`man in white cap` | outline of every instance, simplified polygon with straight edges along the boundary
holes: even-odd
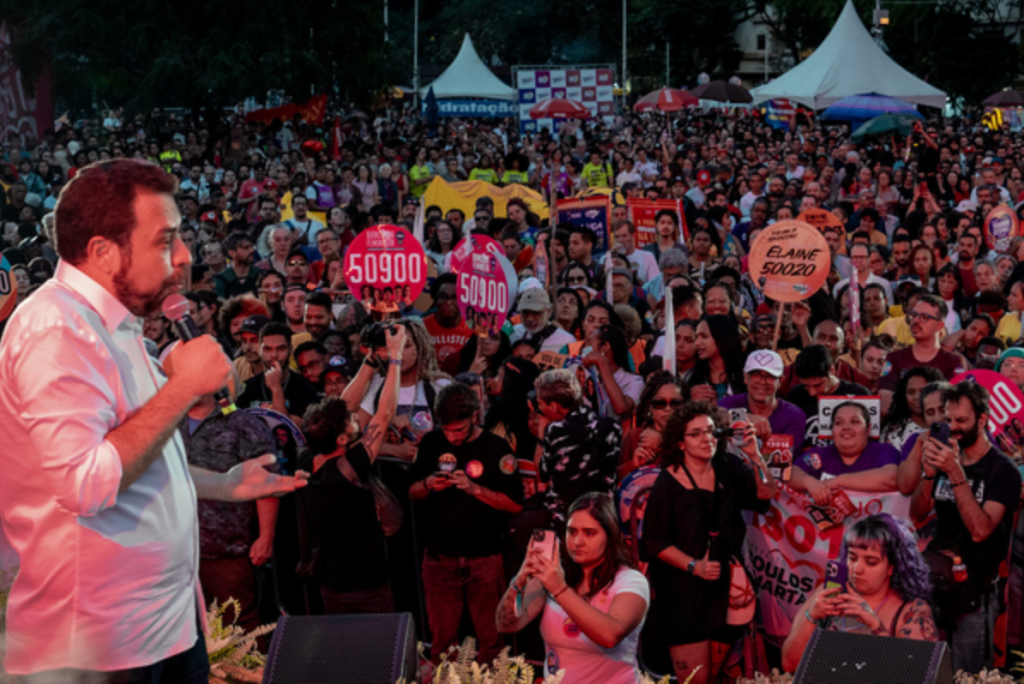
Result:
[[[546,291],[541,288],[534,287],[526,290],[520,295],[518,308],[522,322],[514,326],[511,342],[515,343],[522,338],[530,341],[541,351],[547,350],[557,352],[563,347],[576,341],[575,337],[550,322],[552,307],[551,301]]]
[[[797,448],[803,443],[806,421],[806,416],[799,407],[777,396],[781,378],[785,370],[785,366],[779,354],[771,350],[755,350],[747,358],[744,369],[747,392],[726,397],[718,402],[720,409],[746,409],[749,421],[755,426],[759,440],[763,440],[772,435],[789,435],[793,437],[793,448]]]

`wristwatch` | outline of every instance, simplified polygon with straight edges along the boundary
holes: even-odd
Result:
[[[692,559],[687,566],[686,571],[692,574],[693,574],[697,563],[697,559]]]

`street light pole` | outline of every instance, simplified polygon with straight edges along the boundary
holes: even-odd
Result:
[[[623,104],[625,107],[626,99],[626,92],[628,79],[627,58],[627,0],[623,0],[622,7],[622,82]]]
[[[419,0],[415,0],[414,5],[414,51],[413,74],[414,106],[417,106],[419,102],[419,75],[418,52],[418,30],[419,8]]]

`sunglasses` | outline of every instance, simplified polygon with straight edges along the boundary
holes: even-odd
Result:
[[[302,260],[291,260],[286,263],[287,267],[304,266],[308,265],[307,261]]]
[[[568,284],[586,284],[587,280],[586,276],[572,276],[567,279]]]
[[[677,399],[670,400],[664,399],[655,399],[651,401],[651,407],[656,410],[664,410],[667,408],[676,408],[680,407],[685,403],[681,400]]]

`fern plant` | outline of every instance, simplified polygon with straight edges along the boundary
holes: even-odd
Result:
[[[237,600],[229,598],[221,605],[214,601],[209,608],[206,615],[207,628],[206,643],[211,671],[210,684],[219,684],[223,682],[242,682],[259,684],[262,680],[266,657],[257,650],[257,639],[273,631],[276,625],[272,624],[262,626],[249,633],[236,624],[241,611],[241,606]],[[234,608],[232,622],[224,625],[224,615],[229,606]]]

